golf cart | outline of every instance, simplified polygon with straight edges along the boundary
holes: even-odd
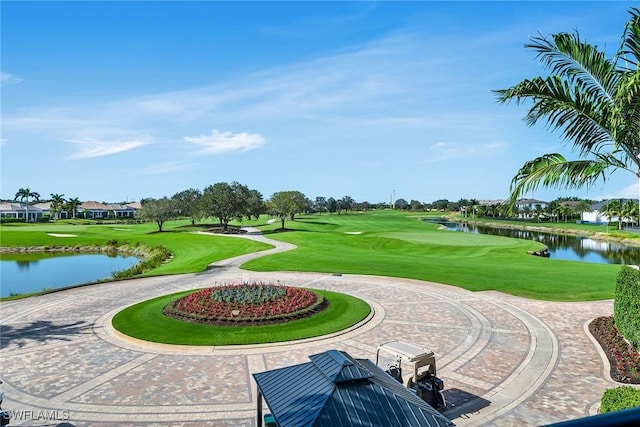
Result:
[[[436,376],[436,365],[434,353],[430,351],[402,341],[395,341],[377,346],[376,356],[376,365],[380,366],[391,376],[411,390],[415,391],[420,398],[438,410],[443,411],[446,409],[446,401],[442,391],[444,387],[444,382]],[[395,360],[385,368],[382,364],[381,356],[386,358],[393,357]],[[412,372],[407,372],[403,378],[403,362],[408,365]]]

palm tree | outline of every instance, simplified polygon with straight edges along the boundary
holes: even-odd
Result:
[[[540,218],[543,213],[544,212],[541,204],[535,204],[533,214],[534,212],[535,222],[540,222]]]
[[[29,215],[28,211],[29,203],[29,199],[30,197],[36,201],[39,201],[40,195],[36,192],[32,192],[29,187],[21,188],[17,191],[15,197],[16,200],[25,200],[25,222],[29,222]]]
[[[72,215],[72,216],[75,220],[76,216],[77,206],[81,204],[81,201],[76,196],[75,198],[71,198],[66,201],[66,203],[67,209],[71,211]]]
[[[584,200],[580,200],[578,204],[575,206],[574,211],[579,215],[581,220],[583,219],[583,213],[592,211],[591,205],[588,201]]]
[[[629,221],[632,227],[634,226],[634,221],[637,216],[638,209],[638,205],[632,200],[626,200],[622,206],[621,213],[622,217]]]
[[[622,228],[622,212],[623,208],[620,200],[612,200],[604,206],[606,214],[609,218],[610,223],[614,217],[618,217],[618,229],[621,230]]]
[[[64,194],[50,194],[51,198],[50,200],[51,204],[51,210],[54,215],[54,219],[59,219],[59,214],[65,201],[64,196]]]
[[[525,118],[526,124],[533,125],[543,118],[550,129],[560,131],[566,142],[570,142],[579,153],[580,160],[568,160],[559,153],[546,154],[524,164],[511,182],[511,206],[523,195],[539,186],[557,188],[578,188],[591,185],[618,169],[630,171],[640,180],[640,10],[632,7],[629,11],[631,16],[625,27],[620,47],[612,59],[607,59],[604,52],[582,40],[577,32],[555,34],[548,37],[533,37],[525,47],[533,50],[540,61],[549,71],[549,76],[524,80],[512,87],[495,91],[501,103],[531,101],[531,106]]]

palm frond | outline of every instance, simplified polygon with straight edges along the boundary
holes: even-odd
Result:
[[[637,8],[631,8],[629,11],[631,17],[627,22],[622,37],[620,49],[615,58],[617,60],[621,59],[626,62],[628,67],[637,69],[640,64],[640,10]]]
[[[509,205],[511,209],[523,195],[529,192],[534,191],[541,185],[547,188],[557,188],[572,189],[591,186],[597,181],[606,179],[605,172],[609,169],[625,168],[624,164],[611,155],[601,155],[592,160],[579,160],[569,161],[563,155],[556,153],[541,156],[524,164],[512,180],[510,190],[511,194]]]
[[[533,100],[533,104],[525,117],[525,122],[532,127],[541,119],[546,119],[548,128],[561,131],[565,140],[569,141],[584,155],[591,152],[598,152],[604,145],[614,143],[609,126],[610,104],[601,102],[595,93],[586,90],[579,84],[573,87],[556,75],[545,78],[538,77],[531,80],[525,80],[510,88],[496,91],[499,102],[506,103],[514,99],[519,105],[525,99]]]
[[[612,122],[611,127],[614,131],[613,137],[618,143],[618,145],[628,151],[629,156],[640,169],[640,70],[623,72],[623,78],[616,94],[616,106],[621,113],[612,117]]]
[[[524,45],[536,52],[536,56],[552,74],[559,76],[565,79],[572,85],[579,81],[586,87],[611,101],[613,100],[613,93],[617,85],[618,74],[614,63],[606,58],[605,53],[601,51],[595,46],[582,41],[578,33],[561,33],[549,36],[549,38],[541,36],[531,38],[531,43]]]

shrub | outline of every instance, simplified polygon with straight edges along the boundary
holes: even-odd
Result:
[[[601,402],[600,413],[606,413],[640,406],[640,389],[637,389],[631,386],[622,386],[606,390],[602,397]]]
[[[640,271],[634,268],[623,266],[617,276],[616,283],[614,309],[614,317],[616,325],[621,334],[630,342],[633,347],[638,348],[640,344]]]
[[[151,248],[148,257],[129,268],[124,270],[112,272],[112,279],[123,279],[135,276],[143,273],[159,266],[173,255],[165,246],[158,245]]]

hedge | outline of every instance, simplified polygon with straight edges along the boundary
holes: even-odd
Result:
[[[601,401],[600,413],[606,413],[640,406],[640,390],[631,386],[622,386],[614,388],[607,389],[603,395]]]
[[[617,327],[621,334],[630,342],[633,347],[638,348],[640,344],[640,271],[634,268],[623,266],[617,276],[614,298],[614,319]]]

